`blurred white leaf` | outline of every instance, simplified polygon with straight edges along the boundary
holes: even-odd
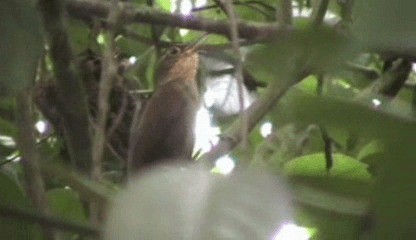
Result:
[[[204,240],[227,239],[249,240],[256,239],[271,239],[283,224],[292,221],[292,209],[290,205],[291,198],[285,186],[283,180],[262,172],[239,172],[226,176],[214,175],[205,170],[196,168],[164,167],[147,172],[143,172],[140,177],[130,182],[125,191],[121,192],[114,201],[108,216],[105,231],[105,240],[121,239],[125,240],[142,239],[200,239]]]

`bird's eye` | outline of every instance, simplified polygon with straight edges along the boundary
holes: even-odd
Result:
[[[179,54],[181,51],[181,49],[180,48],[175,46],[176,47],[172,47],[168,50],[167,54],[168,52],[168,55],[174,56]]]

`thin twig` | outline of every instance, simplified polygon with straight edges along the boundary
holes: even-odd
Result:
[[[323,126],[318,127],[320,128],[322,139],[324,143],[324,149],[325,163],[327,172],[328,172],[332,169],[334,161],[333,156],[333,141],[331,137],[329,135],[326,128]]]
[[[193,15],[187,15],[173,14],[141,6],[137,8],[130,4],[120,4],[123,6],[122,17],[125,24],[140,23],[163,25],[201,31],[229,36],[229,22],[222,20],[217,20],[209,19]],[[238,24],[239,37],[247,40],[256,41],[264,40],[272,37],[276,39],[289,35],[295,32],[295,28],[291,27],[283,27],[274,22],[270,23],[261,23],[249,21],[240,21]],[[109,8],[109,4],[104,1],[74,0],[66,0],[66,9],[71,17],[83,19],[90,19],[94,17],[103,19],[107,18]],[[416,62],[416,53],[415,48],[407,47],[402,44],[393,46],[383,47],[366,46],[368,51],[378,53],[386,57],[394,56],[406,58]]]
[[[242,59],[242,55],[240,51],[238,31],[237,28],[238,18],[235,11],[231,0],[224,1],[224,5],[228,14],[230,22],[230,32],[232,47],[234,53],[236,57],[236,61],[234,66],[235,70],[235,76],[238,83],[238,96],[240,108],[241,128],[241,141],[243,149],[247,149],[248,145],[248,136],[247,115],[245,111],[244,112],[245,107],[244,98],[244,89]]]
[[[345,65],[345,69],[352,72],[353,73],[363,77],[366,79],[371,80],[379,79],[380,75],[376,70],[360,65],[352,63],[348,63]]]
[[[288,91],[290,87],[306,77],[309,73],[305,71],[292,76],[292,78],[285,81],[283,85],[281,81],[272,81],[267,87],[264,93],[246,110],[247,114],[247,131],[250,132],[255,126],[263,117],[269,111],[271,107],[275,105],[278,100]],[[222,134],[223,136],[217,145],[214,146],[208,153],[204,154],[201,158],[204,162],[204,164],[211,164],[211,162],[228,153],[238,145],[242,138],[240,128],[241,130],[241,121],[236,121]]]
[[[44,215],[49,215],[50,211],[45,193],[45,189],[39,164],[40,158],[39,154],[36,148],[36,141],[33,126],[34,121],[33,118],[31,96],[27,91],[23,91],[17,96],[16,107],[16,120],[19,130],[17,136],[17,145],[22,155],[21,164],[24,171],[27,193],[35,207]],[[51,229],[46,227],[43,231],[46,239],[56,239],[55,233]]]
[[[227,16],[229,15],[225,5],[222,1],[223,0],[213,0],[217,8],[218,6]]]
[[[411,104],[412,114],[413,118],[416,119],[416,87],[414,86],[413,85],[412,96],[412,100]]]
[[[161,51],[159,41],[160,43],[160,37],[157,31],[157,26],[152,24],[150,27],[151,33],[151,37],[153,41],[153,45],[155,46],[156,53],[158,57],[161,55]],[[147,0],[147,5],[152,8],[154,7],[154,0]]]
[[[111,127],[108,129],[107,134],[107,138],[110,139],[120,125],[125,115],[127,109],[128,97],[126,92],[123,92],[122,95],[122,100],[120,108],[115,118],[113,119]]]
[[[340,10],[340,14],[343,22],[347,23],[347,24],[352,22],[352,14],[353,4],[354,0],[345,0],[343,1],[337,1],[337,2],[341,9]]]
[[[242,1],[234,0],[232,5],[240,5],[245,6],[254,10],[260,13],[269,18],[273,18],[273,15],[269,14],[269,12],[275,12],[276,8],[262,1],[254,1],[256,0],[248,1]],[[221,0],[212,0],[216,3],[215,4],[202,6],[203,7],[193,8],[191,12],[195,12],[202,11],[217,8],[221,8],[222,12],[223,11],[227,16],[228,14],[225,7]]]
[[[292,23],[292,0],[281,0],[280,3],[280,8],[277,8],[276,13],[276,18],[280,24],[281,23],[283,25],[291,25]]]
[[[334,163],[333,157],[332,150],[333,152],[333,147],[334,143],[332,139],[329,135],[327,130],[324,125],[320,125],[319,128],[324,145],[324,154],[327,172],[329,173],[329,172],[333,166],[333,161]],[[321,75],[316,78],[318,78],[317,93],[318,97],[323,95],[324,85],[324,76]]]
[[[322,24],[327,10],[329,4],[329,0],[319,0],[316,6],[314,6],[312,14],[312,23],[314,26],[318,26]]]
[[[380,94],[392,98],[396,96],[400,90],[404,85],[412,69],[412,65],[410,61],[406,59],[401,59],[394,61],[391,68],[386,70],[379,79],[363,90],[355,97],[355,100],[362,100],[374,95],[375,94]]]
[[[98,102],[98,107],[97,122],[93,141],[92,156],[92,169],[91,176],[93,181],[102,182],[102,160],[106,143],[106,128],[109,109],[109,104],[108,102],[113,83],[117,76],[117,65],[114,58],[115,52],[115,44],[114,40],[116,35],[116,24],[117,26],[120,12],[118,5],[118,0],[111,0],[111,9],[108,18],[109,30],[107,34],[107,45],[104,51],[103,62],[99,87]],[[91,211],[90,216],[93,223],[99,223],[100,208],[96,202],[91,202]]]

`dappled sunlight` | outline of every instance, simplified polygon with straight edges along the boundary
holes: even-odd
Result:
[[[272,239],[273,240],[306,240],[310,239],[311,235],[310,231],[306,228],[298,226],[292,223],[286,223],[280,228],[276,234]]]
[[[175,0],[171,0],[172,7],[171,8],[171,12],[173,13],[178,12],[183,15],[187,15],[190,14],[193,7],[200,7],[205,5],[207,2],[207,0],[197,0],[194,2],[194,6],[193,5],[191,0],[185,0],[179,1]],[[181,36],[183,36],[190,32],[189,31],[188,29],[180,29],[179,32]],[[179,6],[178,7],[178,2],[181,5]]]
[[[273,129],[273,126],[271,122],[267,122],[263,123],[260,127],[260,134],[261,134],[263,138],[265,138],[271,134]]]
[[[227,156],[224,156],[220,158],[215,162],[215,170],[213,171],[226,175],[232,172],[235,167],[235,163],[233,159],[231,157]]]
[[[39,120],[41,121],[36,122],[35,127],[38,132],[42,134],[43,132],[44,134],[47,129],[47,123],[45,121]]]
[[[195,143],[194,150],[195,152],[206,153],[211,149],[213,145],[217,144],[219,140],[220,128],[212,125],[209,111],[205,107],[201,107],[197,113],[195,128]]]

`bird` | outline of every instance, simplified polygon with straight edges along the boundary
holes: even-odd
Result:
[[[130,143],[128,161],[129,172],[134,173],[144,168],[171,161],[174,159],[192,159],[192,154],[195,140],[194,129],[196,118],[196,114],[200,105],[200,98],[198,88],[197,79],[199,63],[199,56],[197,50],[197,43],[190,46],[171,46],[161,58],[155,74],[155,79],[157,82],[157,86],[150,99],[146,102],[137,127],[133,131]]]

